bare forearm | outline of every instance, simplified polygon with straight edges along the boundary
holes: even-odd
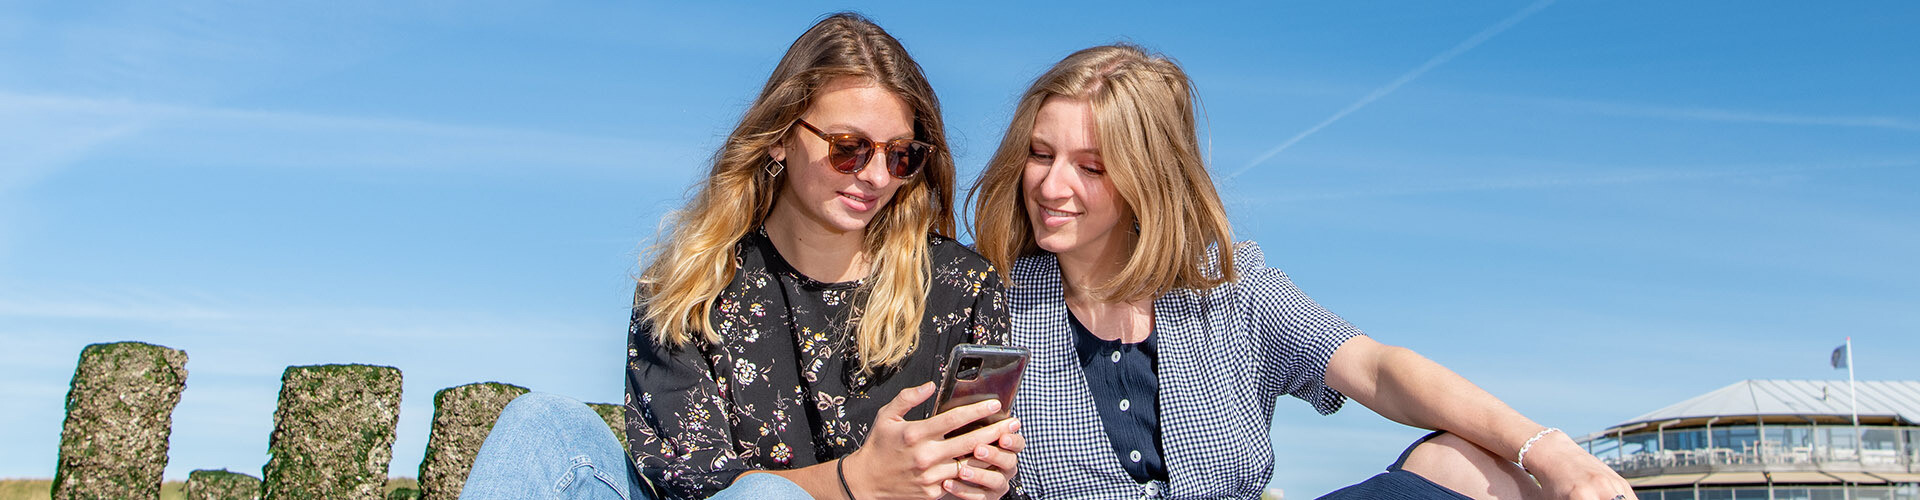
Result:
[[[1584,450],[1563,432],[1545,433],[1540,426],[1450,370],[1407,349],[1382,345],[1366,337],[1355,337],[1337,349],[1327,369],[1327,384],[1389,419],[1411,426],[1449,431],[1505,460],[1517,460],[1520,449],[1531,439],[1539,437],[1520,464],[1557,499],[1634,498],[1631,486],[1609,467]]]
[[[1380,344],[1360,336],[1337,350],[1329,369],[1329,384],[1386,418],[1410,426],[1451,432],[1502,457],[1515,457],[1521,446],[1543,428],[1456,373],[1408,349]]]

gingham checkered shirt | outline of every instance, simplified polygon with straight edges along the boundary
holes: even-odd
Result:
[[[1014,343],[1032,351],[1014,407],[1028,445],[1019,458],[1020,493],[1036,499],[1201,498],[1257,498],[1271,476],[1274,455],[1268,434],[1277,396],[1292,395],[1308,402],[1323,415],[1338,411],[1346,398],[1325,384],[1324,375],[1330,356],[1345,340],[1364,333],[1306,297],[1281,270],[1266,267],[1260,247],[1249,241],[1235,246],[1234,257],[1238,280],[1208,291],[1176,290],[1154,300],[1154,332],[1159,346],[1160,422],[1169,482],[1138,483],[1122,468],[1099,419],[1083,371],[1079,369],[1057,260],[1050,254],[1021,258],[1014,266],[1009,294]]]

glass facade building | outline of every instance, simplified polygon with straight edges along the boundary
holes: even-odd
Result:
[[[1920,381],[1860,382],[1856,385],[1859,400],[1857,421],[1847,381],[1748,380],[1657,410],[1579,439],[1583,446],[1627,478],[1640,498],[1652,500],[1884,500],[1920,500]]]

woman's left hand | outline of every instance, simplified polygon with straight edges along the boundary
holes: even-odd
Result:
[[[1637,500],[1631,486],[1618,473],[1582,448],[1564,433],[1557,432],[1543,438],[1526,452],[1524,466],[1553,498],[1568,500]]]
[[[1018,434],[1019,427],[1017,420],[1010,430],[994,443],[977,446],[972,455],[956,466],[957,477],[944,482],[942,486],[946,492],[945,499],[975,500],[991,500],[1001,498],[1009,491],[1012,479],[1017,475],[1017,454],[1024,449],[1024,438]]]

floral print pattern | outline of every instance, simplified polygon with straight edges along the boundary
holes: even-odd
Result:
[[[865,289],[863,282],[823,283],[804,276],[787,264],[761,230],[747,236],[736,246],[734,278],[716,299],[710,319],[722,341],[714,346],[700,340],[681,348],[662,345],[652,339],[651,325],[642,316],[643,297],[637,296],[629,330],[626,412],[629,450],[638,471],[665,498],[706,498],[727,487],[741,472],[805,467],[844,456],[864,443],[878,409],[903,389],[938,379],[951,346],[963,343],[1006,344],[1011,329],[1004,288],[995,269],[980,256],[949,238],[929,236],[933,272],[917,351],[900,365],[868,373],[861,371],[853,341]],[[908,413],[910,420],[930,416],[933,400]]]

